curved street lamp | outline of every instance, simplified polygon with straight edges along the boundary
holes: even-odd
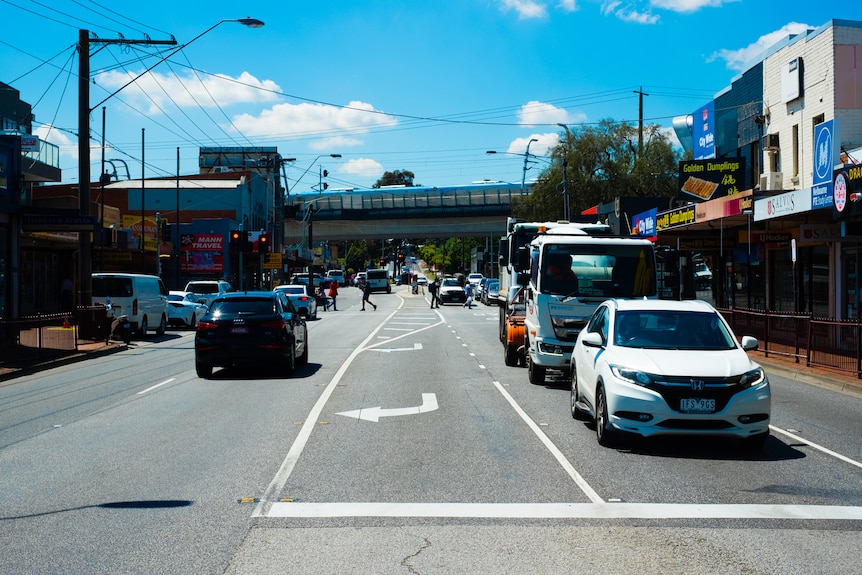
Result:
[[[176,39],[172,36],[170,40],[129,40],[124,38],[110,39],[90,38],[90,32],[86,29],[79,29],[78,49],[79,53],[78,92],[78,172],[79,194],[78,202],[80,216],[90,217],[91,186],[90,159],[90,113],[99,106],[155,67],[169,58],[221,24],[227,22],[236,22],[252,28],[259,28],[265,25],[263,21],[248,17],[240,19],[226,19],[218,22],[186,43],[177,47],[143,72],[109,95],[95,106],[90,107],[90,44],[162,44],[177,45]],[[90,306],[92,302],[92,284],[91,280],[92,266],[92,242],[91,235],[87,233],[79,233],[79,305]],[[142,244],[144,226],[142,221]],[[142,212],[144,206],[142,193]]]

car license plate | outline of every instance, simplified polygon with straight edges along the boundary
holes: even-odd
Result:
[[[680,399],[680,411],[690,413],[711,413],[715,411],[715,399],[695,398],[687,398],[685,399]]]
[[[233,334],[247,334],[249,331],[248,327],[231,327],[230,329],[230,333]]]

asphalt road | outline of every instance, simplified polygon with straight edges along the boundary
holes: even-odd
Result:
[[[277,372],[218,370],[210,381],[194,376],[192,332],[175,332],[136,343],[122,353],[0,383],[0,573],[651,573],[858,573],[858,542],[862,523],[862,399],[808,383],[788,372],[769,371],[773,387],[773,434],[762,454],[742,454],[732,442],[694,440],[637,442],[616,450],[598,447],[591,426],[570,418],[567,381],[532,387],[523,368],[505,367],[497,334],[497,308],[449,306],[431,311],[424,299],[397,287],[393,295],[372,294],[378,310],[359,311],[359,290],[341,290],[338,310],[310,323],[310,364],[286,380]]]

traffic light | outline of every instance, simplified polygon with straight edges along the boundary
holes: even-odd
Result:
[[[231,252],[238,252],[242,251],[242,232],[239,230],[231,230],[229,238],[229,246]]]
[[[269,252],[270,236],[269,232],[264,232],[260,234],[258,241],[258,253],[263,254]]]
[[[384,258],[380,258],[379,262],[381,266],[385,266],[386,262],[386,259]]]

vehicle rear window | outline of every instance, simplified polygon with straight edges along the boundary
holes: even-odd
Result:
[[[380,270],[376,271],[367,271],[367,279],[387,279],[387,274],[386,270]]]
[[[282,291],[288,294],[299,294],[301,295],[305,293],[305,288],[303,287],[288,287],[286,288],[278,288]]]
[[[186,291],[189,291],[200,294],[207,294],[218,293],[218,284],[189,284]]]
[[[215,315],[222,314],[257,315],[270,315],[276,313],[275,300],[267,298],[231,298],[233,299],[217,300],[211,304],[210,313]]]
[[[130,278],[114,277],[102,277],[98,278],[92,278],[92,295],[96,297],[131,297],[133,293],[132,286],[132,282]]]

